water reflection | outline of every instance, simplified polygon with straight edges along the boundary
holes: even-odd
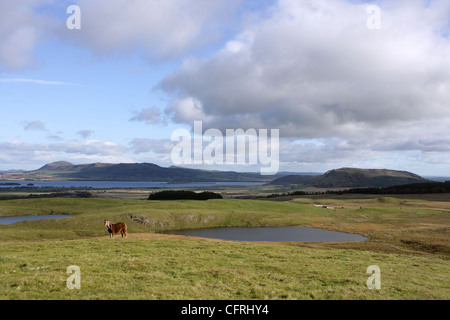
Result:
[[[302,241],[325,242],[365,241],[367,238],[361,235],[306,227],[286,226],[288,227],[257,227],[253,228],[235,227],[211,228],[186,230],[175,230],[164,232],[165,233],[173,234],[226,240],[243,241],[256,241],[279,242],[295,242]]]
[[[67,218],[71,216],[69,215],[33,215],[31,216],[16,216],[4,217],[0,217],[0,225],[12,224],[18,222],[30,220],[54,219],[61,218]]]

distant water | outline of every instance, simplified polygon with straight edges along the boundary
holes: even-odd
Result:
[[[0,181],[0,188],[28,187],[44,187],[67,188],[91,188],[95,189],[114,188],[163,188],[165,189],[170,188],[191,187],[236,186],[257,186],[265,184],[265,182],[208,182],[186,183],[176,183],[176,184],[164,182],[129,181]],[[12,183],[17,183],[20,185],[9,185]]]
[[[323,242],[364,241],[368,239],[362,235],[305,227],[287,226],[285,227],[232,227],[210,228],[186,230],[173,230],[162,233],[209,238],[237,241],[255,241],[278,242],[298,242],[302,241]]]
[[[12,224],[18,222],[29,220],[33,220],[52,219],[65,218],[72,217],[69,215],[34,215],[32,216],[16,216],[4,217],[0,217],[0,225]]]

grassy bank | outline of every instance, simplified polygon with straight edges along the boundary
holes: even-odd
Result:
[[[20,243],[0,243],[2,255],[0,259],[0,298],[5,299],[245,299],[450,299],[449,265],[440,259],[375,253],[356,250],[302,248],[302,247],[200,240],[160,239],[130,239],[124,241],[106,239]],[[366,268],[371,265],[379,265],[381,272],[381,290],[369,290],[366,286]],[[69,275],[65,272],[70,265],[78,265],[81,271],[81,290],[69,290],[65,284]]]
[[[449,202],[386,198],[362,199],[291,199],[287,201],[247,200],[170,201],[153,201],[113,199],[75,199],[55,198],[4,201],[0,202],[0,216],[39,214],[71,214],[71,218],[23,222],[0,226],[0,299],[450,299],[450,245],[450,207]],[[277,226],[281,225],[301,225],[362,234],[369,237],[370,241],[358,243],[294,243],[282,244],[233,242],[171,236],[154,233],[162,230],[222,226]],[[129,239],[109,239],[103,225],[105,217],[115,222],[120,220],[128,223]],[[371,265],[377,265],[381,268],[382,290],[368,290],[366,268]],[[66,288],[67,268],[72,264],[81,268],[81,290],[70,290]],[[334,209],[326,209],[316,205],[334,206]]]

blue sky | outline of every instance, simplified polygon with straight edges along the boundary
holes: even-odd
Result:
[[[53,0],[0,1],[0,107],[2,111],[0,131],[0,170],[17,169],[35,169],[49,162],[63,160],[75,163],[108,162],[152,162],[164,166],[173,165],[169,154],[174,145],[170,135],[178,128],[192,129],[194,121],[203,121],[203,129],[280,129],[280,171],[322,171],[340,167],[386,168],[411,171],[423,175],[450,176],[450,48],[449,37],[450,5],[448,1],[421,1],[273,0],[269,1],[221,0],[114,1],[98,0],[59,1]],[[67,6],[77,4],[81,11],[81,30],[67,30]],[[367,30],[368,4],[377,4],[381,11],[381,30]],[[257,166],[219,166],[197,165],[195,168],[255,171]]]

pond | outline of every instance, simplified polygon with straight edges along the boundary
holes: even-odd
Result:
[[[50,219],[67,218],[71,216],[69,215],[30,215],[26,216],[18,216],[0,217],[0,225],[12,224],[18,222],[29,220],[35,220]]]
[[[323,242],[335,242],[358,241],[366,241],[367,238],[361,235],[306,227],[287,226],[285,227],[257,227],[253,228],[235,227],[209,228],[203,229],[181,230],[174,230],[163,232],[170,234],[208,238],[239,241],[254,241],[277,242],[298,242],[302,241]]]

